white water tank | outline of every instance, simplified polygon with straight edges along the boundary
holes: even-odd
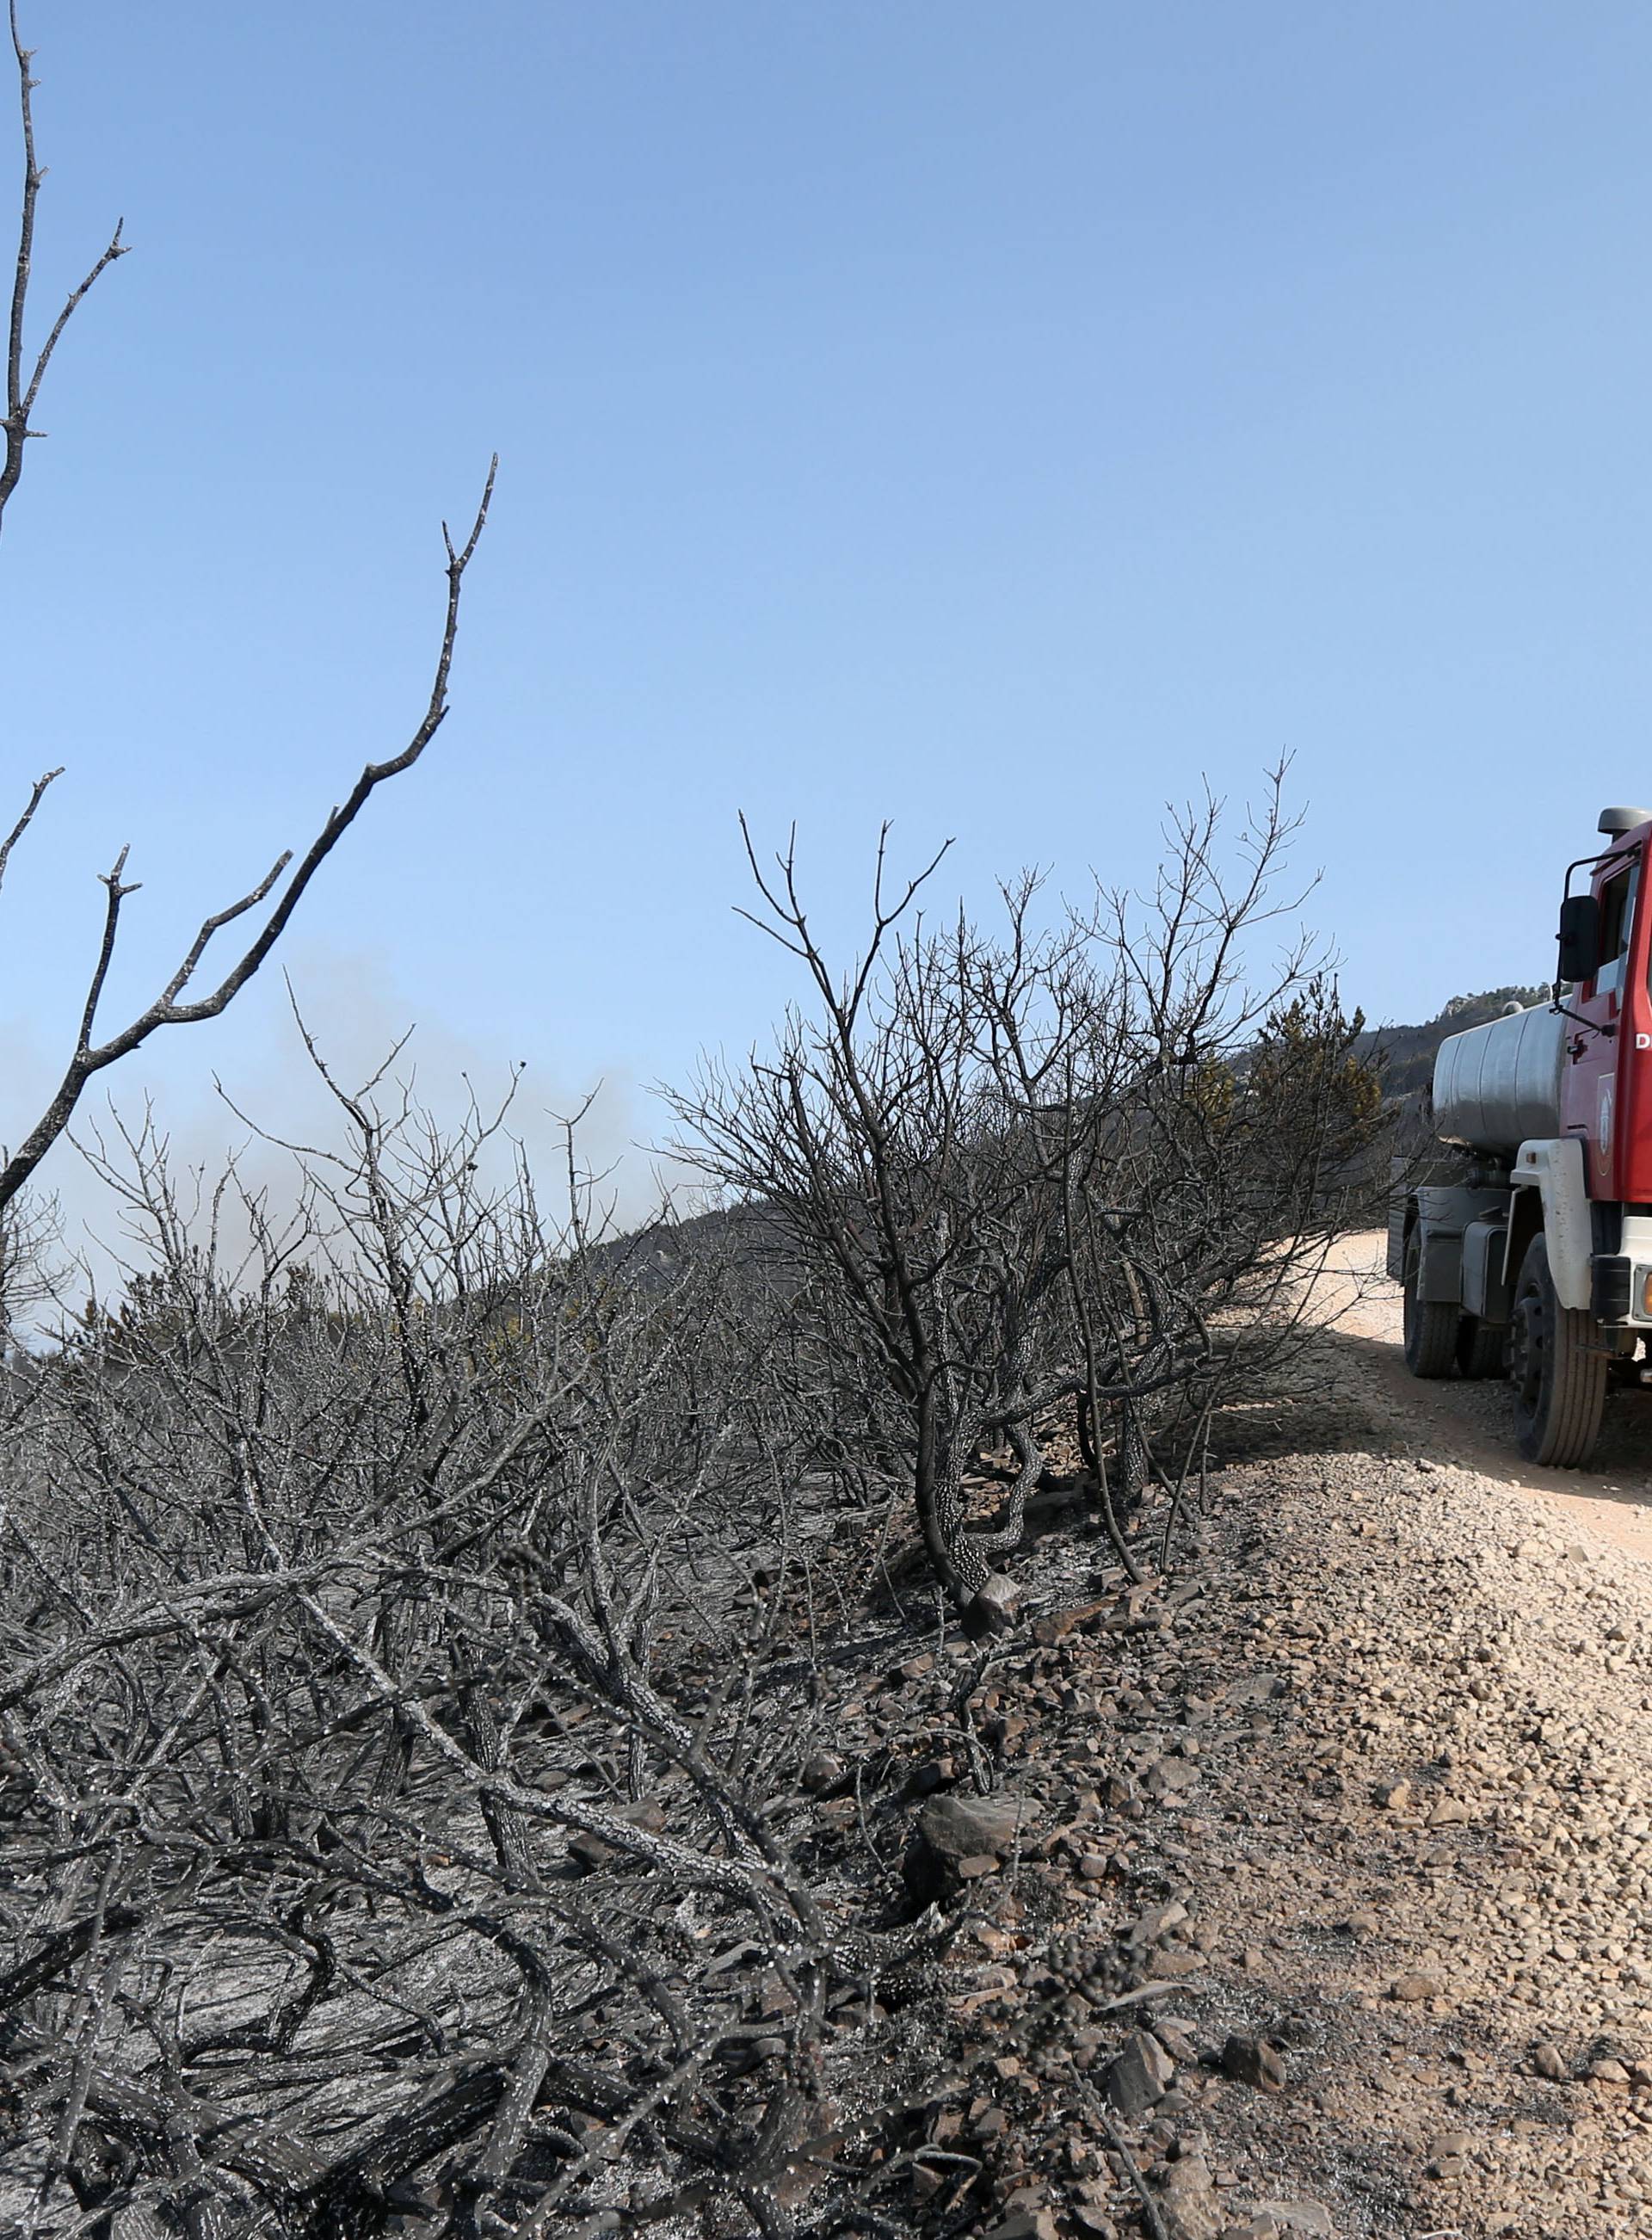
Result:
[[[1441,1140],[1510,1156],[1524,1140],[1556,1138],[1560,1134],[1559,1091],[1566,1025],[1563,1016],[1546,1004],[1515,1012],[1447,1038],[1437,1053],[1433,1083],[1434,1127]]]

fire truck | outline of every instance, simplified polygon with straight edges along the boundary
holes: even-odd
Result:
[[[1558,968],[1550,1003],[1520,1010],[1446,1039],[1437,1054],[1429,1117],[1440,1156],[1395,1160],[1388,1243],[1388,1272],[1403,1286],[1405,1361],[1416,1377],[1506,1377],[1513,1386],[1517,1445],[1531,1462],[1566,1469],[1587,1464],[1598,1437],[1608,1387],[1642,1380],[1641,1348],[1652,1331],[1652,912],[1647,903],[1652,810],[1617,805],[1600,816],[1601,850],[1569,865],[1560,916]]]

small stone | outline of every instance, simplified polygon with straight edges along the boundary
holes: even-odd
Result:
[[[1167,2052],[1149,2033],[1139,2030],[1132,2033],[1121,2053],[1108,2067],[1105,2081],[1106,2097],[1117,2111],[1129,2117],[1138,2117],[1160,2100],[1171,2085],[1175,2067]]]
[[[1034,1623],[1032,1632],[1034,1642],[1042,1646],[1053,1646],[1104,1612],[1109,1606],[1109,1598],[1045,1613]]]
[[[965,1614],[973,1630],[989,1634],[1010,1630],[1019,1623],[1021,1612],[1019,1594],[1014,1581],[1003,1573],[991,1573],[969,1602]]]
[[[1282,2090],[1286,2081],[1286,2071],[1281,2055],[1268,2041],[1232,2032],[1227,2038],[1222,2050],[1221,2065],[1226,2076],[1259,2090],[1271,2092]]]
[[[1402,1778],[1377,1784],[1374,1791],[1374,1800],[1382,1810],[1395,1811],[1402,1810],[1410,1801],[1411,1790],[1409,1782]]]
[[[1621,2062],[1610,2057],[1602,2057],[1591,2063],[1586,2073],[1592,2081],[1617,2085],[1628,2085],[1630,2080],[1629,2069]]]
[[[803,1787],[816,1797],[825,1795],[846,1777],[847,1769],[844,1761],[835,1754],[826,1750],[812,1754],[802,1769],[801,1777]]]
[[[1160,2196],[1160,2213],[1169,2240],[1219,2240],[1224,2219],[1209,2165],[1197,2153],[1181,2155],[1165,2169]]]
[[[1430,1829],[1463,1823],[1470,1818],[1470,1809],[1467,1804],[1456,1800],[1442,1800],[1435,1805],[1429,1817],[1428,1824]]]
[[[1361,1910],[1351,1913],[1345,1925],[1348,1931],[1357,1938],[1365,1939],[1379,1934],[1382,1923],[1378,1916],[1370,1911]]]
[[[961,1881],[969,1881],[980,1878],[1000,1871],[1002,1863],[996,1853],[983,1853],[968,1856],[956,1862],[955,1871]]]
[[[983,2236],[983,2240],[1058,2240],[1059,2227],[1054,2213],[1047,2208],[1012,2210]]]
[[[1167,1756],[1159,1758],[1150,1765],[1145,1777],[1144,1784],[1150,1794],[1157,1797],[1176,1796],[1192,1787],[1199,1778],[1199,1766],[1183,1757]]]
[[[570,1838],[568,1857],[583,1874],[595,1874],[629,1856],[623,1849],[591,1833],[583,1831]],[[650,1799],[619,1809],[613,1817],[648,1832],[659,1832],[666,1823],[663,1809]]]
[[[1329,2210],[1322,2204],[1316,2201],[1268,2201],[1257,2203],[1251,2212],[1253,2220],[1269,2219],[1274,2231],[1278,2234],[1312,2236],[1312,2240],[1336,2240],[1336,2231]]]
[[[1081,1879],[1095,1881],[1105,1878],[1111,1863],[1108,1856],[1093,1852],[1082,1855],[1076,1864],[1076,1873]]]
[[[1082,2201],[1075,2201],[1069,2205],[1069,2216],[1082,2233],[1091,2236],[1091,2240],[1118,2240],[1117,2227],[1102,2207]]]
[[[902,1868],[909,1887],[922,1902],[942,1894],[948,1883],[963,1877],[963,1863],[989,1857],[996,1863],[1014,1851],[1024,1810],[1017,1799],[1001,1796],[980,1799],[948,1791],[930,1797],[917,1817],[914,1839]],[[990,1871],[976,1867],[973,1872]]]
[[[1390,1985],[1389,1994],[1390,1998],[1405,2003],[1418,2003],[1435,1999],[1442,1997],[1442,1986],[1436,1978],[1422,1973],[1411,1973],[1401,1977]]]
[[[1156,1945],[1172,1930],[1188,1920],[1188,1910],[1182,1902],[1172,1900],[1161,1906],[1150,1909],[1129,1924],[1122,1933],[1120,1941],[1141,1947]]]

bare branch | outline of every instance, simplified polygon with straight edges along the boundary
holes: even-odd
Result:
[[[210,994],[193,1003],[179,1000],[215,932],[266,900],[291,858],[284,853],[251,892],[206,919],[161,995],[123,1029],[99,1044],[90,1039],[94,1016],[114,951],[120,901],[135,889],[119,881],[126,854],[104,882],[110,891],[104,929],[73,1055],[55,1097],[0,1173],[0,1211],[11,1201],[68,1126],[87,1083],[95,1074],[130,1053],[162,1027],[193,1023],[218,1016],[254,976],[282,934],[307,886],[377,786],[413,766],[448,713],[448,686],[457,631],[463,580],[484,528],[497,472],[496,455],[490,463],[483,493],[465,543],[456,550],[443,523],[448,589],[444,621],[431,691],[423,717],[407,747],[384,762],[367,764],[344,803],[332,810],[256,937]]]
[[[31,97],[37,83],[30,73],[33,52],[22,45],[16,0],[9,0],[10,35],[18,72],[20,125],[24,162],[17,248],[8,324],[6,378],[5,456],[0,465],[0,522],[22,473],[26,443],[42,434],[29,425],[51,357],[73,314],[104,270],[127,251],[119,222],[109,244],[65,301],[25,379],[25,322],[39,189],[45,175],[37,158]]]
[[[121,903],[126,896],[139,890],[140,883],[123,883],[121,877],[130,850],[123,846],[110,873],[101,876],[108,893],[103,936],[85,1001],[76,1044],[77,1057],[88,1050],[98,1003],[114,951]]]
[[[28,803],[3,843],[0,845],[0,883],[3,883],[11,851],[28,827],[50,785],[64,772],[62,765],[43,774],[34,783]]]

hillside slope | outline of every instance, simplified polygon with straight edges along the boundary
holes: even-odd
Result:
[[[1509,985],[1475,994],[1452,997],[1432,1019],[1416,1024],[1392,1024],[1366,1030],[1356,1043],[1356,1054],[1362,1057],[1379,1057],[1383,1063],[1385,1092],[1396,1101],[1414,1097],[1430,1085],[1436,1053],[1446,1037],[1498,1017],[1511,1003],[1526,1006],[1549,1000],[1549,987]]]

